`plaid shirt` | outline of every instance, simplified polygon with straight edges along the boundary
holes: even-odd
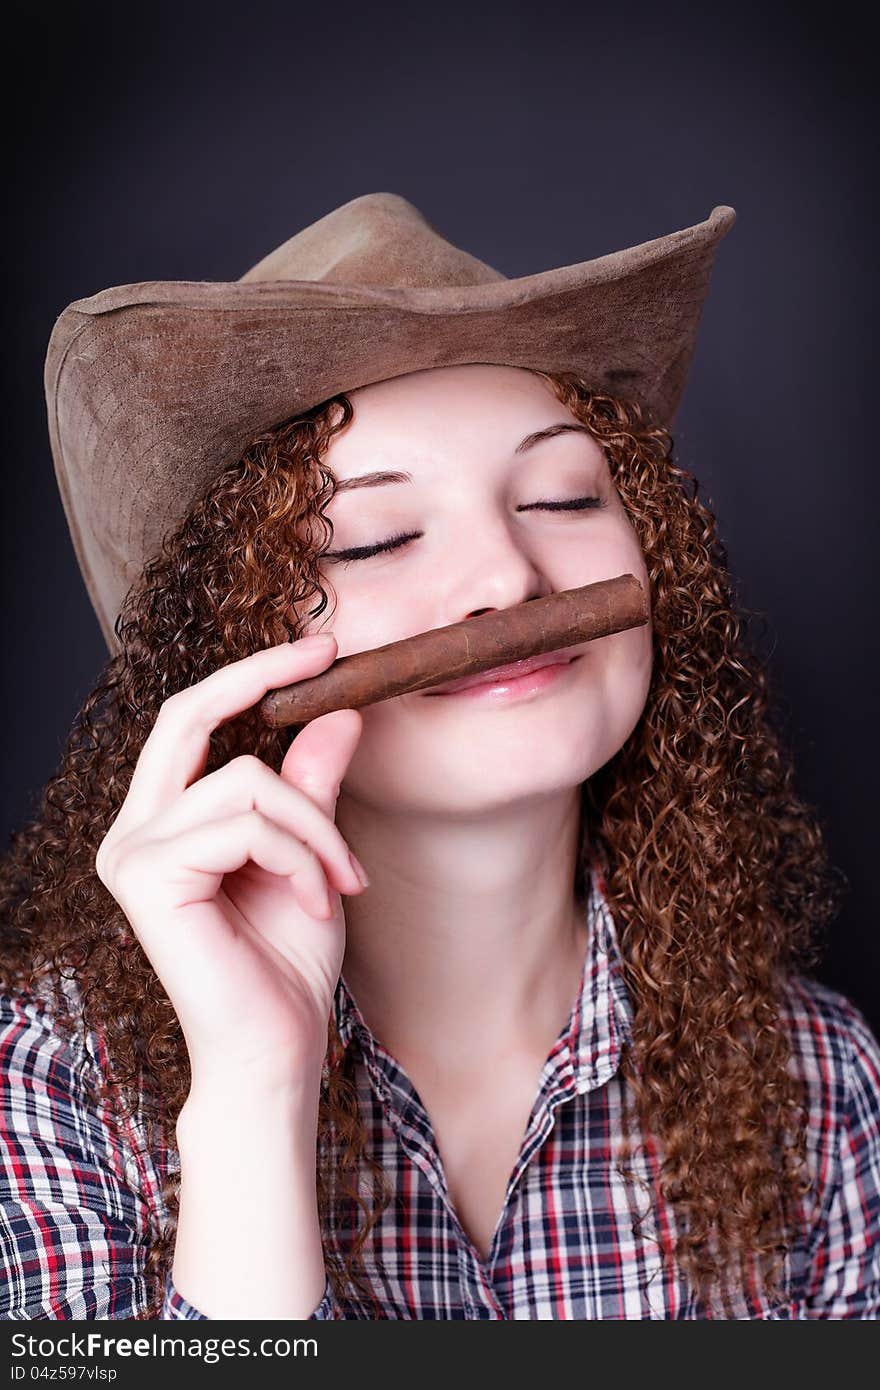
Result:
[[[333,1004],[341,1039],[353,1047],[359,1098],[372,1149],[393,1183],[394,1197],[371,1234],[364,1253],[368,1278],[380,1308],[352,1295],[340,1306],[329,1285],[311,1319],[658,1319],[707,1317],[664,1253],[675,1230],[673,1213],[657,1196],[658,1151],[651,1142],[632,1161],[653,1196],[632,1205],[631,1191],[615,1170],[621,1136],[621,1052],[630,1035],[632,1012],[600,871],[593,867],[588,890],[588,943],[578,997],[547,1058],[486,1261],[464,1231],[451,1203],[429,1116],[402,1068],[371,1034],[342,978]],[[142,1266],[153,1232],[163,1219],[162,1184],[179,1166],[175,1152],[149,1152],[137,1121],[127,1124],[85,1100],[81,1077],[89,1052],[52,1031],[51,1018],[34,1001],[0,996],[0,1272],[0,1318],[128,1318],[142,1315],[148,1295]],[[744,1293],[732,1316],[747,1319],[877,1318],[880,1313],[880,1049],[863,1016],[845,997],[802,975],[787,990],[786,1007],[795,1046],[794,1066],[807,1081],[810,1099],[809,1152],[816,1193],[815,1217],[786,1258],[786,1298],[771,1307],[756,1293]],[[355,1230],[356,1209],[344,1209],[324,1238],[342,1256]],[[179,1295],[168,1279],[162,1318],[195,1319],[205,1316]],[[89,1049],[101,1062],[101,1041],[91,1037]]]

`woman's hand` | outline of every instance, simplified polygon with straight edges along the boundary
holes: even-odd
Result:
[[[340,894],[363,891],[334,817],[340,786],[364,725],[357,709],[337,710],[308,723],[290,745],[279,775],[254,756],[240,756],[205,777],[211,730],[254,705],[270,689],[317,675],[334,662],[338,650],[333,636],[281,643],[228,665],[165,701],[141,752],[126,799],[97,852],[95,870],[123,910],[175,1008],[190,1056],[194,1084],[252,1085],[262,1089],[294,1085],[306,1075],[318,1076],[326,1047],[328,1015],[344,957],[345,921]]]

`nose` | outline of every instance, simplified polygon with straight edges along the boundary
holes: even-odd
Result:
[[[481,523],[472,529],[462,550],[458,574],[449,596],[453,614],[447,621],[455,622],[494,610],[502,610],[554,592],[553,585],[503,521]]]

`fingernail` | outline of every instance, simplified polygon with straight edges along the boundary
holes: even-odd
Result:
[[[301,649],[304,647],[312,648],[316,648],[323,644],[335,639],[335,634],[331,631],[318,634],[312,634],[297,640],[294,645]]]
[[[352,867],[363,885],[365,887],[369,886],[370,880],[363,866],[350,850],[349,856]]]

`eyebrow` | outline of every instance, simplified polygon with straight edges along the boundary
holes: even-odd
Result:
[[[335,491],[340,492],[365,487],[376,487],[413,481],[411,474],[407,472],[381,471],[354,477],[337,482]],[[558,423],[527,435],[513,451],[517,454],[525,453],[539,443],[565,432],[576,432],[592,435],[586,426],[570,423]]]

